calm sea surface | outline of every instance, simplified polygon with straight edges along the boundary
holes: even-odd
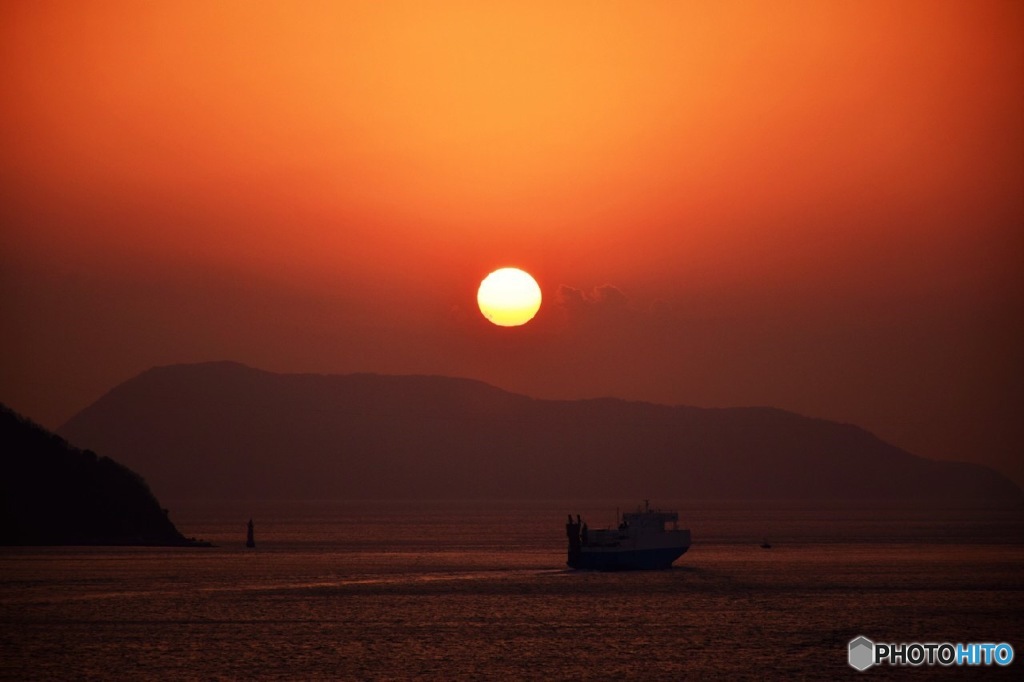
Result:
[[[581,512],[594,528],[613,523],[616,503],[504,502],[171,503],[172,517],[184,533],[217,543],[214,549],[103,548],[0,548],[0,677],[7,679],[627,679],[923,677],[1024,677],[1024,515],[1019,511],[916,511],[897,508],[869,511],[819,505],[661,504],[679,510],[694,533],[694,546],[668,571],[606,574],[566,570],[563,525],[566,514]],[[1010,668],[875,668],[859,674],[846,664],[848,640],[860,635],[885,642],[1010,642],[1017,656]],[[245,522],[253,516],[258,549],[244,550]],[[774,545],[769,551],[758,547],[764,537]]]

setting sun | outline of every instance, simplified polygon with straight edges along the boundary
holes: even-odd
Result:
[[[506,327],[523,325],[535,316],[540,307],[542,297],[540,287],[531,275],[517,268],[502,268],[491,273],[481,282],[477,295],[478,305],[483,315],[493,324]]]

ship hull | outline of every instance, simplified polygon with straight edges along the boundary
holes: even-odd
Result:
[[[570,567],[576,569],[609,571],[630,570],[661,570],[671,568],[673,562],[687,551],[688,546],[644,549],[616,550],[606,551],[588,551],[584,549],[571,555],[567,563]]]

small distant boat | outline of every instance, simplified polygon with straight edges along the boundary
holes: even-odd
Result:
[[[590,530],[577,514],[575,522],[570,514],[566,527],[568,542],[568,565],[575,569],[618,570],[636,570],[667,569],[691,546],[691,534],[689,529],[679,529],[678,524],[679,516],[676,511],[651,510],[646,500],[644,508],[632,513],[624,513],[617,529]],[[665,528],[671,522],[671,528]]]
[[[760,548],[765,549],[771,549],[772,545],[765,539],[764,539],[760,546]]]
[[[247,531],[246,548],[255,548],[254,531],[254,525],[252,519],[249,519],[247,526]]]

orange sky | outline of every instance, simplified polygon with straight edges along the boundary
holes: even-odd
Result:
[[[1020,2],[564,3],[32,2],[0,6],[0,324],[0,400],[53,428],[113,385],[155,364],[229,358],[278,371],[435,373],[470,376],[543,398],[605,395],[704,406],[769,405],[858,424],[921,455],[987,462],[1024,482],[1024,361],[1024,6]],[[529,269],[546,292],[537,320],[519,330],[492,329],[475,311],[475,289],[486,272],[507,264]]]

